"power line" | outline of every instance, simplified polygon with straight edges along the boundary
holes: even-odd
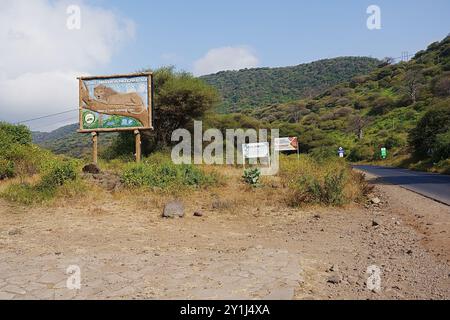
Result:
[[[63,120],[58,120],[58,126],[64,126],[63,122],[64,123],[70,121],[72,121],[72,124],[78,121],[78,118],[74,118],[76,117],[74,116],[70,118],[61,119]],[[33,131],[38,131],[51,127],[55,125],[55,123],[48,124],[48,123],[44,125],[40,125],[36,127],[33,127]],[[69,125],[70,123],[66,124]]]
[[[79,109],[78,107],[77,109],[73,109],[57,113],[47,115],[39,117],[26,120],[17,122],[16,124],[21,124],[34,121],[43,119],[56,116],[59,115],[65,114],[71,112],[78,111]]]

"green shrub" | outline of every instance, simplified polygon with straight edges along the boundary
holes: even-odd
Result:
[[[23,125],[15,125],[4,122],[0,122],[0,145],[3,146],[13,144],[29,145],[32,141],[31,131],[25,126]]]
[[[311,157],[302,155],[298,161],[293,159],[282,158],[280,165],[280,176],[282,181],[290,190],[286,197],[287,203],[292,206],[299,206],[303,204],[317,204],[333,206],[339,206],[350,202],[359,200],[364,193],[368,191],[365,181],[360,175],[353,173],[351,168],[341,159],[329,159],[320,163],[316,161]]]
[[[443,160],[450,158],[450,130],[446,132],[441,134],[436,135],[435,144],[434,142],[432,153],[432,159],[437,162]]]
[[[184,164],[178,165],[174,164],[170,161],[164,160],[160,157],[160,162],[155,161],[151,157],[142,163],[136,164],[130,164],[126,166],[121,176],[123,183],[130,187],[145,187],[166,189],[185,186],[190,187],[198,187],[211,185],[217,182],[217,177],[212,174],[208,174],[204,172],[199,168],[193,165]]]
[[[258,186],[260,184],[259,183],[261,172],[258,168],[250,168],[245,170],[243,175],[242,177],[244,180],[244,182],[254,187]]]
[[[43,176],[38,186],[42,189],[53,189],[63,185],[69,181],[73,181],[77,178],[77,174],[75,166],[73,162],[66,161],[68,162],[56,162],[52,168],[45,174]]]
[[[354,162],[366,160],[372,160],[374,156],[374,152],[373,152],[372,148],[366,145],[361,145],[353,148],[350,152],[347,158],[351,161]]]
[[[415,155],[421,158],[424,158],[428,156],[432,156],[433,148],[436,143],[436,139],[438,135],[443,134],[450,131],[450,100],[447,100],[440,103],[427,112],[425,114],[418,123],[416,127],[410,132],[409,136],[410,144],[413,146]]]
[[[5,159],[0,158],[0,180],[7,178],[10,178],[14,176],[14,164],[12,161]]]
[[[75,164],[73,162],[65,161],[53,162],[51,169],[41,177],[41,181],[34,185],[23,182],[9,185],[4,192],[2,192],[1,196],[9,201],[16,202],[27,205],[44,202],[52,199],[57,195],[58,191],[69,183],[76,182],[63,193],[70,194],[72,190],[78,190],[78,185],[80,185],[79,181],[76,181],[77,176]],[[79,193],[78,191],[74,193]]]
[[[327,160],[331,158],[335,158],[338,156],[337,153],[337,147],[329,147],[321,146],[323,147],[319,147],[312,149],[309,153],[309,155],[314,159],[319,162]]]

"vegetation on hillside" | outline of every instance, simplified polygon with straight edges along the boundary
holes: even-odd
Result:
[[[211,85],[218,89],[223,99],[218,109],[220,113],[233,113],[255,108],[314,96],[334,85],[348,80],[357,75],[366,74],[372,70],[381,62],[377,59],[366,57],[341,57],[330,59],[326,59],[290,67],[245,69],[237,71],[224,71],[214,74],[200,77]]]
[[[68,184],[77,180],[77,174],[79,163],[71,159],[56,156],[50,152],[42,149],[31,143],[31,133],[25,126],[0,123],[0,180],[11,179],[15,179],[13,183],[9,184],[0,194],[3,198],[24,204],[42,203],[53,198],[63,188],[68,186]],[[77,190],[81,190],[82,184],[78,182],[71,185],[71,191]],[[37,175],[37,179],[32,178]]]
[[[388,147],[390,158],[412,153],[420,160],[427,158],[435,162],[444,161],[448,158],[448,118],[447,113],[450,108],[450,37],[446,37],[443,41],[431,44],[426,50],[418,52],[411,61],[394,64],[385,63],[367,75],[356,76],[349,81],[330,88],[312,99],[303,99],[293,102],[279,104],[253,110],[248,115],[280,129],[282,135],[299,136],[302,151],[310,152],[319,149],[329,148],[335,152],[339,145],[346,149],[349,160],[356,161],[370,161],[379,160],[381,147]],[[426,126],[427,131],[423,131]]]
[[[77,158],[88,157],[92,150],[91,146],[92,142],[91,134],[83,134],[77,133],[79,126],[78,124],[69,124],[71,125],[64,126],[50,132],[32,132],[33,143],[34,143],[57,154],[62,154]],[[100,153],[104,152],[114,141],[118,134],[106,132],[99,135]]]

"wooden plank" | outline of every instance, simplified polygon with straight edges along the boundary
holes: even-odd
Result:
[[[135,130],[134,132],[135,136],[135,141],[136,157],[136,161],[138,164],[141,160],[141,135],[139,130]]]
[[[141,130],[139,131],[148,130],[152,130],[155,128],[151,127],[131,127],[127,128],[101,128],[89,129],[77,130],[78,133],[83,133],[102,132],[111,132],[124,131],[128,131]]]
[[[151,72],[143,72],[141,73],[120,74],[115,75],[95,76],[91,76],[79,77],[76,79],[83,80],[93,80],[100,79],[119,78],[138,77],[153,75],[153,73]]]
[[[82,104],[83,104],[81,96],[82,81],[83,80],[79,79],[79,130],[81,130],[83,129],[82,124]]]
[[[98,136],[97,132],[92,132],[93,151],[93,163],[96,164],[98,163]]]

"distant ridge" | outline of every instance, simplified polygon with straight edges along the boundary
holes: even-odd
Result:
[[[325,59],[294,66],[271,68],[255,68],[236,71],[224,71],[200,77],[211,85],[217,88],[223,97],[223,102],[218,111],[224,113],[239,112],[243,110],[266,106],[276,103],[281,103],[313,96],[339,83],[348,81],[356,75],[367,74],[373,70],[380,64],[380,60],[368,57],[337,57],[339,58]]]

